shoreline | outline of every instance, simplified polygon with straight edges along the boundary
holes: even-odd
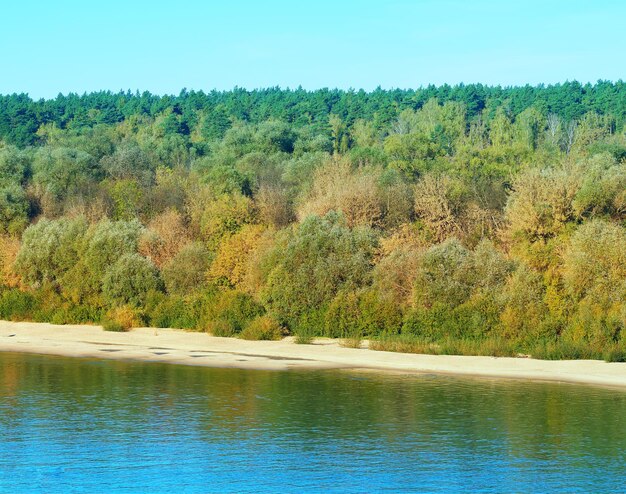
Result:
[[[339,340],[320,338],[310,345],[295,344],[292,337],[278,341],[250,341],[233,338],[214,337],[203,333],[170,329],[138,328],[123,333],[105,332],[100,326],[80,325],[57,325],[42,323],[0,321],[0,352],[29,353],[60,356],[165,363],[198,366],[263,370],[296,370],[345,369],[468,376],[599,385],[626,388],[626,363],[610,363],[592,360],[574,360],[552,361],[527,358],[458,356],[412,354],[340,347]]]

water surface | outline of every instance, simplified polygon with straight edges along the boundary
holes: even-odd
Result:
[[[75,359],[0,353],[0,492],[182,492],[438,492],[455,491],[490,492],[623,492],[626,445],[626,391],[565,384],[335,371],[273,372]]]

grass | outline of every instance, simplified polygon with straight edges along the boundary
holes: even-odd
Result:
[[[371,339],[369,347],[371,350],[382,351],[387,351],[405,353],[414,353],[431,354],[436,353],[436,345],[433,344],[412,336],[406,335],[399,335],[395,336],[386,336],[376,339]]]
[[[283,338],[282,329],[278,323],[269,316],[265,315],[263,316],[259,316],[250,322],[239,335],[240,338],[248,340],[279,340]]]
[[[362,341],[363,341],[360,335],[356,336],[348,337],[342,339],[340,342],[340,346],[347,348],[351,348],[360,349],[362,345]]]
[[[626,362],[626,343],[616,343],[595,347],[587,342],[583,343],[574,343],[566,341],[544,342],[539,342],[531,346],[523,345],[519,342],[495,338],[476,340],[451,338],[436,342],[429,341],[412,335],[393,335],[371,340],[369,349],[380,351],[442,355],[489,356],[502,357],[529,356],[536,359],[545,360],[568,360],[585,359],[604,360],[608,362]]]
[[[300,334],[295,334],[294,341],[297,344],[312,344],[314,338],[312,334],[302,333],[298,333]]]
[[[111,320],[109,319],[102,322],[102,326],[105,331],[116,332],[124,332],[128,330],[121,322],[115,320]]]

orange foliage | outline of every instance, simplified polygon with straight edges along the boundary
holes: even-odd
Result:
[[[153,218],[139,242],[139,249],[140,253],[151,260],[159,268],[175,256],[184,246],[190,242],[190,235],[186,226],[180,213],[174,210],[169,210]]]

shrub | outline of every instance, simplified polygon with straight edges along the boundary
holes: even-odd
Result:
[[[11,288],[18,288],[21,284],[21,277],[16,273],[14,264],[20,249],[20,242],[17,238],[0,235],[0,286],[3,286]]]
[[[294,215],[292,202],[287,189],[278,186],[270,185],[262,185],[255,194],[255,202],[258,212],[259,219],[263,225],[270,225],[276,228],[280,228],[286,226],[294,220]]]
[[[453,235],[459,236],[462,232],[460,219],[464,212],[466,199],[464,197],[466,193],[461,182],[446,176],[427,174],[417,184],[414,191],[415,200],[414,207],[417,215],[432,233],[439,242]]]
[[[12,183],[4,185],[0,184],[0,233],[19,234],[28,226],[30,206],[24,189],[18,183]]]
[[[190,240],[188,231],[183,221],[181,214],[175,210],[169,210],[155,217],[150,223],[139,239],[139,252],[144,256],[149,259],[158,267],[162,266],[177,255],[181,250]]]
[[[118,332],[127,331],[132,328],[140,325],[141,323],[136,311],[132,307],[126,306],[122,306],[108,311],[105,316],[102,322],[103,329],[106,331],[113,331]]]
[[[88,227],[86,220],[81,217],[73,219],[64,218],[56,220],[48,220],[44,218],[37,223],[27,228],[22,237],[22,245],[15,261],[15,270],[30,287],[36,287],[48,282],[58,284],[62,277],[75,266],[79,259],[80,242]]]
[[[262,298],[268,307],[283,321],[291,325],[296,325],[301,315],[327,305],[340,290],[357,289],[370,283],[373,257],[377,243],[375,233],[368,228],[348,228],[342,215],[338,213],[332,212],[324,217],[310,216],[294,229],[281,232],[274,247],[263,260],[266,284],[262,292]]]
[[[282,338],[282,329],[276,320],[267,315],[262,316],[258,316],[249,323],[241,333],[240,338],[248,340],[278,340]]]
[[[94,227],[88,234],[86,240],[86,248],[83,257],[87,268],[93,280],[98,282],[102,281],[106,271],[118,261],[122,256],[137,253],[138,240],[143,228],[138,220],[112,222],[108,220],[103,220]]]
[[[314,182],[307,201],[299,210],[298,215],[301,219],[313,214],[323,216],[332,211],[340,211],[344,216],[349,227],[360,225],[374,227],[382,224],[384,213],[384,203],[379,190],[380,169],[369,168],[363,168],[353,171],[348,160],[330,162],[316,172]]]
[[[308,344],[312,343],[315,336],[320,336],[324,334],[325,320],[325,309],[321,308],[310,310],[301,314],[291,328],[292,332],[295,336],[295,343],[300,344]]]
[[[83,305],[75,305],[71,303],[66,303],[59,306],[48,306],[47,311],[39,312],[35,316],[43,320],[51,322],[53,324],[83,324],[101,320],[103,311],[100,308]]]
[[[234,234],[244,225],[253,222],[253,205],[251,199],[240,194],[233,194],[229,195],[224,195],[207,203],[203,210],[200,222],[200,230],[207,246],[211,249],[215,249],[224,237]]]
[[[626,362],[626,347],[623,343],[621,344],[616,344],[611,346],[604,351],[603,358],[606,362]]]
[[[613,156],[605,152],[595,155],[583,164],[584,170],[581,186],[574,199],[574,208],[577,214],[582,217],[591,217],[605,215],[618,216],[623,213],[626,202],[626,165],[623,161],[618,164]]]
[[[209,332],[216,336],[231,336],[239,333],[255,318],[263,314],[263,308],[248,295],[244,293],[234,290],[218,291],[212,296],[208,296],[204,305],[201,323],[206,329]]]
[[[151,262],[138,254],[126,254],[117,261],[106,273],[103,280],[103,293],[108,302],[112,304],[128,304],[135,307],[139,307],[145,303],[146,297],[149,291],[161,289],[161,282],[157,270]]]
[[[402,315],[400,309],[394,302],[380,298],[377,292],[370,290],[362,290],[358,291],[342,291],[334,298],[325,314],[325,335],[331,337],[338,337],[355,340],[354,344],[363,338],[380,334],[393,334],[399,332],[402,320]]]
[[[545,333],[550,331],[551,327],[545,323],[549,313],[545,301],[545,286],[541,275],[522,265],[510,276],[500,296],[504,308],[500,316],[501,323],[500,327],[501,335],[506,338],[521,339],[529,341],[543,338],[550,335]]]
[[[124,332],[128,330],[121,322],[107,319],[105,319],[102,323],[103,330],[113,332]]]
[[[264,227],[256,225],[246,225],[238,232],[227,238],[220,243],[216,253],[215,258],[210,267],[208,275],[217,282],[224,285],[232,287],[242,288],[245,279],[248,271],[250,258],[260,241],[264,231]]]
[[[152,292],[148,298],[146,305],[146,316],[151,326],[167,328],[196,329],[199,327],[202,310],[202,297],[199,295],[193,295],[185,296],[171,295],[167,296],[159,292]]]
[[[416,277],[414,293],[416,306],[429,307],[437,302],[451,308],[460,305],[470,297],[473,286],[473,264],[472,253],[464,247],[455,239],[450,239],[441,244],[432,247],[423,255]]]
[[[626,297],[626,229],[617,225],[601,220],[593,220],[580,226],[576,232],[572,235],[569,246],[564,255],[563,277],[567,290],[579,300],[588,295],[594,295],[620,301]]]
[[[515,178],[510,196],[506,208],[506,219],[509,227],[504,235],[510,239],[522,237],[532,242],[541,240],[545,241],[561,232],[567,223],[575,220],[575,213],[573,202],[580,186],[580,178],[578,173],[574,170],[562,168],[541,170],[534,168],[521,173]]]
[[[236,336],[237,332],[235,328],[229,321],[221,319],[217,319],[208,323],[207,328],[207,332],[216,337],[231,337]]]
[[[31,319],[35,310],[37,309],[38,303],[34,295],[30,293],[21,291],[17,289],[10,289],[0,293],[0,318],[3,319],[17,321]]]
[[[169,261],[162,268],[162,275],[167,291],[171,294],[185,294],[200,289],[206,284],[207,272],[211,262],[212,257],[207,248],[201,242],[193,242],[184,247]]]

